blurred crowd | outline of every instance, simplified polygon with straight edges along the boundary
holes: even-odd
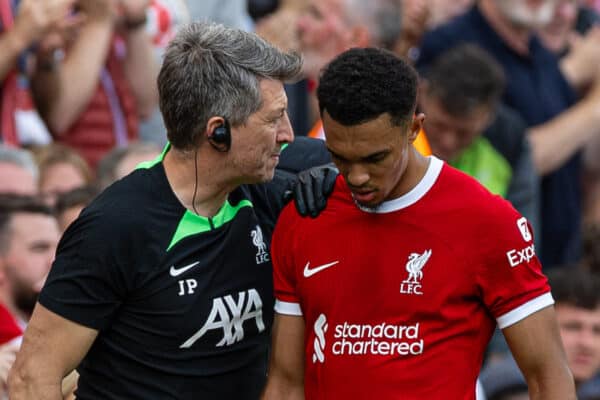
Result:
[[[101,190],[132,171],[139,162],[156,158],[167,141],[159,110],[156,83],[162,51],[182,23],[206,19],[256,32],[281,48],[295,50],[304,56],[303,80],[287,85],[290,118],[296,135],[324,139],[314,92],[322,69],[334,56],[351,47],[381,46],[410,60],[421,75],[418,112],[426,113],[425,125],[415,144],[423,154],[432,154],[479,180],[487,189],[507,199],[532,223],[536,236],[535,248],[551,281],[563,343],[582,399],[600,399],[600,227],[600,2],[596,0],[221,0],[0,0],[0,381],[4,381],[51,262],[61,234],[75,217]],[[527,399],[525,382],[504,346],[493,342],[480,380],[487,399]]]

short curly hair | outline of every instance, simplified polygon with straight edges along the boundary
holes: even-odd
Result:
[[[418,80],[417,72],[406,62],[387,50],[372,48],[353,48],[338,55],[324,70],[321,76],[317,92],[321,116],[326,111],[337,122],[347,126],[355,125],[370,121],[385,113],[389,113],[391,122],[397,126],[409,122],[415,112]]]

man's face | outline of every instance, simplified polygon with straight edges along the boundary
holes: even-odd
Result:
[[[35,178],[30,172],[23,168],[12,163],[4,162],[0,162],[0,193],[10,193],[22,195],[33,195],[37,194],[37,186]]]
[[[232,163],[244,183],[252,183],[265,182],[273,178],[275,168],[279,160],[279,155],[283,144],[292,142],[294,137],[290,121],[287,112],[287,99],[282,82],[274,80],[262,79],[260,84],[263,106],[248,118],[245,124],[232,128],[232,151],[234,155]]]
[[[300,44],[300,50],[305,58],[303,66],[305,75],[314,79],[318,77],[321,69],[336,56],[350,46],[351,28],[344,17],[344,0],[309,0],[307,8],[298,20],[298,33]]]
[[[563,344],[565,349],[569,365],[574,377],[577,382],[582,382],[591,378],[600,371],[600,306],[594,310],[590,310],[573,306],[568,304],[561,304],[559,303],[555,306],[557,319]]]
[[[51,205],[55,205],[58,195],[86,185],[86,179],[75,166],[67,162],[59,162],[49,165],[45,172],[43,172],[40,184],[40,192],[48,202]]]
[[[539,34],[545,46],[554,52],[558,53],[566,49],[569,45],[570,37],[574,30],[577,18],[578,10],[577,0],[558,0],[558,1],[552,21],[542,29],[540,30]]]
[[[438,98],[430,94],[424,94],[420,100],[420,109],[426,116],[423,126],[433,154],[446,161],[452,161],[462,153],[476,138],[482,134],[489,121],[491,113],[490,107],[486,105],[480,106],[467,115],[458,117],[448,113]]]
[[[343,176],[357,203],[362,206],[373,208],[385,201],[399,197],[406,192],[405,175],[410,155],[409,149],[420,127],[420,123],[416,120],[406,126],[393,126],[387,113],[381,115],[377,118],[361,124],[350,126],[343,125],[331,118],[325,110],[323,117],[323,125],[326,136],[326,142],[334,162]]]
[[[496,4],[505,17],[514,24],[521,27],[532,29],[541,28],[549,24],[553,17],[555,8],[558,0],[495,0]]]
[[[5,273],[12,299],[17,307],[27,314],[32,312],[40,289],[53,261],[57,244],[59,239],[59,230],[58,225],[54,217],[36,213],[16,213],[11,220],[10,241],[8,250],[4,256]]]
[[[120,179],[124,177],[133,171],[134,171],[138,164],[142,162],[155,159],[160,153],[160,149],[156,149],[156,151],[152,151],[150,150],[143,152],[129,154],[123,158],[115,168],[115,179]]]

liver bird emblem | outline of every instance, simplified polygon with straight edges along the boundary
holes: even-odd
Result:
[[[418,283],[423,278],[423,274],[422,270],[424,266],[430,257],[432,252],[431,249],[425,251],[421,254],[417,253],[411,253],[408,258],[406,265],[406,269],[409,274],[407,282],[411,282]]]
[[[263,235],[261,228],[257,225],[255,230],[251,230],[251,235],[253,244],[258,248],[258,251],[257,256],[258,256],[266,252],[266,243],[264,242]]]

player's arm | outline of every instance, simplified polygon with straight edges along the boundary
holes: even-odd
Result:
[[[304,400],[304,320],[302,316],[295,316],[276,314],[272,333],[273,343],[267,383],[261,400]]]
[[[9,376],[9,390],[10,398],[14,400],[54,400],[63,399],[61,385],[63,378],[67,375],[78,365],[93,343],[99,332],[68,320],[49,310],[38,303],[23,337],[23,343]]]
[[[553,307],[549,306],[502,330],[515,359],[527,381],[530,398],[534,400],[561,400],[576,399],[573,377],[569,369],[562,345]]]

